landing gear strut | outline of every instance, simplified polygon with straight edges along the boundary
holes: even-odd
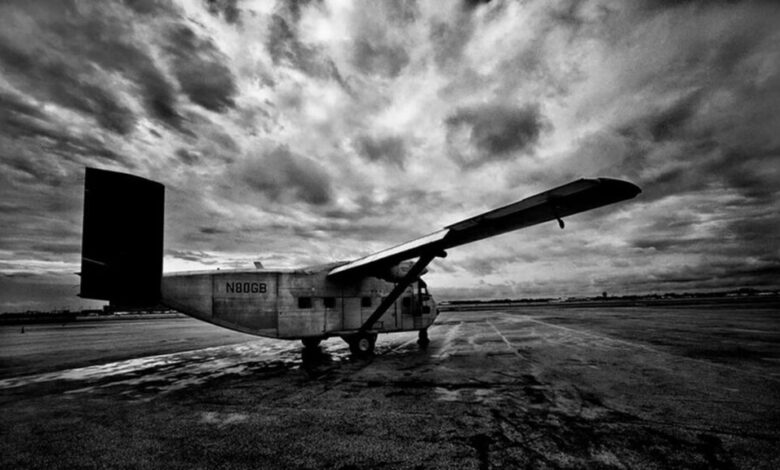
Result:
[[[375,344],[377,336],[376,334],[360,333],[349,337],[344,337],[345,340],[349,345],[351,353],[356,356],[368,356],[373,354]]]
[[[309,337],[307,338],[303,338],[302,341],[303,344],[305,349],[312,350],[318,347],[320,343],[322,338],[316,337]]]
[[[420,329],[418,334],[418,338],[417,342],[420,347],[424,349],[428,346],[430,342],[428,337],[427,330],[428,329]]]

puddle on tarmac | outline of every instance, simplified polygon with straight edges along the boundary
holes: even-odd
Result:
[[[0,390],[7,390],[41,383],[60,381],[75,383],[83,382],[85,386],[69,390],[68,395],[97,389],[124,385],[149,390],[168,392],[202,383],[213,378],[233,374],[245,374],[266,366],[278,367],[285,366],[290,369],[299,368],[303,361],[299,343],[261,340],[245,343],[214,347],[197,350],[133,359],[98,365],[0,380]],[[337,355],[330,360],[340,360]]]

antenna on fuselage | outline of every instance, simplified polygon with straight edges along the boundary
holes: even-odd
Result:
[[[254,265],[256,269],[264,269],[262,262],[258,261],[254,261]]]

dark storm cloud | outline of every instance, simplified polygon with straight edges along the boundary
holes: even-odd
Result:
[[[488,4],[492,1],[490,0],[462,0],[462,4],[465,9],[470,10],[476,9],[477,7]]]
[[[31,256],[36,256],[40,252],[45,252],[55,257],[62,255],[77,255],[81,253],[81,243],[74,240],[53,240],[30,244],[29,247]],[[74,233],[74,235],[78,235],[78,233]]]
[[[367,4],[368,8],[356,11],[352,19],[355,30],[351,40],[348,44],[349,59],[354,68],[358,72],[357,76],[367,78],[392,79],[401,75],[410,63],[409,51],[414,50],[415,45],[409,43],[404,32],[411,28],[415,28],[415,21],[419,12],[415,3],[408,3],[375,1]]]
[[[451,24],[440,21],[433,22],[430,26],[429,38],[433,44],[434,50],[434,60],[439,68],[444,68],[450,65],[456,65],[461,57],[463,50],[473,35],[474,27],[470,16],[461,14],[455,24]]]
[[[686,126],[691,122],[701,102],[702,96],[702,92],[695,92],[678,100],[671,105],[665,108],[642,117],[629,128],[623,131],[628,133],[635,132],[645,132],[648,138],[656,142],[661,142],[674,139],[685,135],[687,130]]]
[[[534,148],[545,125],[544,120],[537,105],[528,105],[524,107],[514,107],[495,104],[497,105],[482,105],[466,108],[459,108],[445,120],[448,138],[450,142],[459,134],[467,135],[469,143],[479,152],[479,158],[475,160],[466,160],[458,162],[464,166],[477,166],[490,161],[508,159],[518,152],[528,153]]]
[[[338,207],[326,210],[323,214],[333,223],[342,224],[347,229],[350,225],[363,224],[374,225],[378,227],[384,226],[388,232],[384,234],[369,228],[371,234],[370,239],[377,240],[389,239],[393,242],[414,238],[439,228],[430,224],[427,219],[428,215],[436,213],[436,209],[440,207],[445,203],[445,199],[440,192],[416,188],[399,188],[394,189],[392,197],[378,199],[368,194],[359,194],[348,209]],[[404,222],[387,225],[385,217],[389,214],[395,214],[395,219]],[[400,236],[387,235],[391,231],[396,231]],[[363,235],[356,232],[356,236]]]
[[[666,291],[679,292],[687,290],[710,290],[733,289],[739,286],[752,286],[756,288],[777,289],[777,277],[780,272],[780,260],[775,259],[762,261],[748,265],[740,260],[733,260],[705,261],[688,264],[675,265],[661,268],[652,268],[637,274],[624,274],[620,280],[596,279],[597,283],[618,283],[625,286],[630,291],[647,292],[648,285],[653,286],[653,290],[662,292]]]
[[[489,1],[463,1],[451,21],[433,20],[429,26],[428,37],[433,47],[433,60],[440,69],[458,68],[464,50],[472,38],[476,28],[474,20],[474,13],[479,6],[489,3]]]
[[[607,127],[582,139],[578,149],[571,154],[570,164],[559,167],[569,178],[582,172],[626,177],[647,188],[642,198],[652,200],[670,195],[724,186],[738,191],[746,197],[757,201],[775,198],[780,177],[774,163],[780,154],[780,142],[771,128],[780,123],[776,115],[766,105],[780,99],[780,74],[773,72],[758,84],[745,86],[744,71],[732,63],[733,69],[725,70],[716,83],[702,84],[698,89],[662,106],[649,106],[613,128]],[[725,107],[718,102],[729,95],[733,104]],[[716,51],[712,57],[723,55]]]
[[[214,256],[202,251],[182,250],[165,249],[165,255],[176,259],[180,259],[186,261],[190,261],[197,262],[208,265],[218,263]]]
[[[419,7],[416,0],[402,0],[390,2],[381,0],[371,5],[371,8],[382,8],[385,15],[390,22],[397,25],[401,25],[413,22],[417,19],[420,13]]]
[[[35,50],[25,51],[0,38],[0,59],[6,76],[12,79],[15,85],[39,99],[46,101],[51,101],[93,117],[101,126],[109,130],[123,134],[130,132],[135,124],[135,117],[118,95],[95,80],[83,74],[81,68],[68,63],[56,57],[43,57]]]
[[[181,118],[176,108],[175,90],[157,66],[147,50],[135,43],[135,32],[131,23],[111,9],[102,10],[100,4],[84,5],[63,1],[44,5],[27,2],[17,5],[16,14],[26,14],[39,31],[26,31],[36,33],[36,41],[20,41],[18,37],[7,36],[0,39],[0,60],[4,65],[5,72],[17,87],[41,100],[53,102],[92,117],[105,129],[121,134],[128,134],[133,130],[137,119],[123,96],[117,93],[117,87],[110,74],[115,73],[122,76],[138,89],[141,101],[152,117],[177,129],[181,128]]]
[[[17,94],[0,89],[0,120],[5,123],[11,123],[18,120],[35,119],[46,119],[45,114],[35,105],[31,103],[23,97]]]
[[[250,158],[240,164],[238,177],[253,190],[262,193],[272,200],[278,202],[290,202],[301,201],[314,205],[324,205],[331,201],[332,193],[330,177],[321,165],[314,161],[292,152],[287,147],[277,147],[262,158]]]
[[[123,4],[135,12],[144,15],[149,15],[170,14],[178,11],[169,0],[122,0]]]
[[[123,155],[111,149],[105,142],[91,134],[79,133],[59,124],[51,122],[49,116],[18,94],[0,90],[0,142],[4,142],[0,149],[3,167],[15,168],[44,180],[48,180],[44,175],[50,173],[51,165],[47,158],[56,155],[66,161],[78,161],[85,157],[109,160],[128,163]]]
[[[736,248],[742,251],[743,255],[764,256],[769,256],[776,251],[778,239],[780,232],[780,221],[778,221],[777,215],[771,210],[762,215],[757,214],[753,217],[729,221],[723,231],[723,235],[742,242]]]
[[[177,25],[170,30],[167,35],[168,42],[167,49],[173,60],[174,73],[184,93],[194,102],[209,110],[223,112],[235,106],[234,98],[237,88],[231,70],[223,64],[225,57],[210,39],[198,36],[192,29],[185,25]]]
[[[775,148],[761,148],[753,143],[748,143],[742,148],[737,148],[718,153],[716,157],[706,162],[704,168],[718,177],[712,179],[717,183],[724,182],[730,187],[738,190],[743,195],[758,202],[767,202],[777,199],[780,194],[780,169],[776,163],[780,158],[780,146]]]
[[[529,263],[539,260],[538,256],[530,254],[522,254],[510,255],[506,254],[499,256],[483,256],[471,257],[462,261],[454,263],[453,265],[464,269],[468,272],[477,274],[481,276],[485,276],[502,272],[502,267],[518,263]]]
[[[687,253],[695,252],[704,247],[709,247],[708,243],[711,239],[702,237],[685,239],[677,238],[666,238],[654,236],[643,237],[632,240],[632,245],[638,248],[643,249],[652,248],[659,252],[664,252],[678,249],[683,250]]]
[[[349,89],[332,59],[327,56],[326,52],[314,46],[307,44],[300,40],[297,29],[300,18],[300,9],[309,2],[284,2],[280,11],[272,15],[269,29],[266,40],[266,46],[274,65],[286,66],[298,69],[315,78],[331,79],[341,84],[345,89]]]
[[[353,62],[364,73],[384,76],[392,78],[397,77],[407,65],[410,59],[405,49],[400,45],[394,45],[380,42],[367,38],[360,38],[355,43],[353,53]]]
[[[205,0],[205,4],[208,12],[216,16],[221,16],[228,24],[237,24],[240,20],[241,10],[237,7],[238,1],[236,0]]]
[[[166,262],[175,264],[251,266],[251,262],[235,259],[260,247],[287,266],[364,254],[436,230],[470,207],[493,207],[529,194],[508,195],[512,177],[541,190],[581,176],[613,176],[639,183],[644,192],[635,200],[576,216],[562,233],[554,221],[522,233],[519,245],[505,240],[464,247],[442,262],[439,286],[473,279],[474,289],[458,289],[457,294],[493,297],[590,293],[631,291],[720,289],[744,285],[777,286],[780,183],[780,113],[780,70],[777,58],[778,2],[614,2],[610,0],[423,4],[411,0],[353,5],[284,1],[272,5],[226,0],[171,1],[167,0],[121,0],[117,2],[7,0],[0,3],[0,249],[0,278],[37,282],[77,270],[84,164],[131,172],[166,182]],[[0,303],[43,299],[25,283],[4,284]],[[71,283],[73,300],[79,279],[69,274],[56,282]],[[328,80],[340,84],[349,96],[333,90]],[[482,276],[494,283],[477,284]]]
[[[574,168],[587,168],[599,173],[608,171],[630,177],[649,189],[642,196],[651,199],[716,187],[732,188],[756,203],[776,198],[780,175],[775,168],[780,146],[776,130],[780,124],[774,103],[780,101],[780,73],[777,68],[775,19],[780,11],[775,4],[756,2],[741,6],[719,2],[672,2],[674,13],[667,8],[640,9],[631,16],[644,35],[657,34],[659,26],[668,27],[672,18],[682,18],[691,23],[687,28],[668,29],[664,47],[653,52],[665,59],[649,68],[640,65],[624,74],[623,83],[637,87],[629,92],[679,97],[674,100],[637,108],[625,122],[588,137],[572,158]],[[619,53],[635,53],[638,46],[627,39],[616,46]],[[705,25],[709,17],[718,28],[718,34],[709,33]],[[726,20],[734,27],[723,28]],[[597,155],[612,154],[613,159]]]
[[[222,228],[210,226],[206,227],[199,227],[199,232],[208,235],[212,235],[230,233],[230,231]]]
[[[181,162],[187,165],[194,165],[201,162],[201,156],[199,152],[187,149],[181,148],[176,150],[175,154],[179,158]]]
[[[183,119],[177,108],[176,90],[152,59],[148,52],[120,38],[102,41],[97,44],[89,38],[93,35],[106,35],[113,27],[109,24],[102,25],[96,23],[96,31],[91,32],[82,30],[85,35],[82,39],[82,43],[91,44],[87,49],[90,58],[96,62],[102,64],[105,69],[121,73],[131,80],[135,86],[139,88],[142,104],[151,117],[166,125],[178,130],[183,130]]]
[[[679,7],[689,6],[704,7],[720,4],[738,3],[738,1],[732,0],[644,0],[636,3],[640,9],[651,11],[673,9]]]
[[[78,133],[67,127],[51,121],[49,116],[20,95],[11,92],[0,90],[0,134],[2,165],[8,170],[15,169],[44,181],[57,182],[61,174],[55,173],[51,179],[51,162],[47,160],[52,156],[60,157],[64,161],[74,162],[86,158],[108,159],[117,162],[125,162],[124,156],[109,148],[107,144],[91,134]]]
[[[365,221],[361,220],[353,221],[331,220],[329,221],[294,227],[275,227],[271,233],[277,236],[291,230],[294,235],[306,239],[332,240],[333,239],[357,241],[370,243],[386,240],[390,243],[396,244],[402,241],[411,239],[409,232],[405,227],[389,225],[384,221]],[[369,254],[365,247],[353,247],[349,252],[348,257],[356,257]]]
[[[404,140],[400,137],[396,136],[386,136],[376,137],[368,135],[362,135],[356,138],[356,149],[361,156],[369,161],[390,163],[402,168],[404,164],[406,153],[407,152]]]

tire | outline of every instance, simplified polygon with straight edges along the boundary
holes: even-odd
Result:
[[[302,341],[303,344],[306,349],[313,349],[318,347],[322,339],[323,338],[315,337],[310,337],[306,338],[303,338]]]
[[[352,354],[358,356],[368,356],[373,355],[376,338],[375,334],[359,334],[347,339],[349,346]]]
[[[421,348],[425,348],[429,345],[430,341],[427,334],[427,329],[421,329],[419,331],[417,343]]]

